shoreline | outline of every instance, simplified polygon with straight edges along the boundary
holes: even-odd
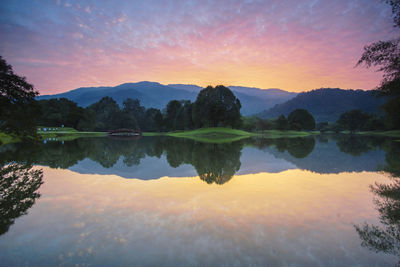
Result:
[[[323,134],[351,134],[350,132],[344,131],[337,133],[331,132],[309,131],[311,132],[287,130],[286,131],[276,130],[268,130],[257,132],[248,132],[243,130],[219,127],[213,127],[211,128],[202,128],[194,130],[169,132],[143,132],[141,136],[166,136],[191,139],[196,141],[210,143],[227,143],[237,141],[251,137],[271,139],[280,138],[293,138],[313,136]],[[103,137],[108,136],[106,132],[81,132],[71,128],[66,128],[61,131],[37,131],[38,135],[43,139],[55,138],[61,141],[68,141],[83,137]],[[385,137],[400,138],[400,130],[392,130],[388,131],[364,131],[351,133],[356,136],[380,136]],[[22,138],[4,133],[0,133],[0,145],[4,145],[12,143],[20,142]]]

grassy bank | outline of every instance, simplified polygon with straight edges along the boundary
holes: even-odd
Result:
[[[271,130],[260,132],[249,132],[241,130],[228,128],[218,127],[212,128],[203,128],[195,130],[187,131],[174,132],[164,133],[144,133],[143,136],[155,136],[160,135],[176,137],[181,138],[186,138],[202,142],[213,143],[224,143],[236,141],[247,138],[251,137],[270,138],[288,138],[303,137],[315,134],[319,134],[319,132],[290,131]]]
[[[275,130],[268,130],[258,133],[259,138],[260,137],[265,138],[289,138],[304,137],[312,135],[320,134],[320,132],[318,131],[307,132],[305,131],[297,131],[289,130],[285,131]]]
[[[72,128],[59,128],[59,130],[55,131],[38,131],[38,134],[43,138],[41,139],[46,139],[55,138],[60,141],[64,141],[73,140],[82,137],[96,137],[107,136],[107,132],[81,132],[76,130]]]
[[[202,142],[213,143],[224,143],[236,141],[250,137],[256,136],[256,134],[240,130],[228,128],[218,127],[212,128],[204,128],[188,131],[168,133],[165,135],[182,138],[186,138]]]
[[[162,133],[148,132],[143,133],[143,136],[168,136],[180,138],[186,138],[201,142],[212,143],[228,143],[252,137],[267,138],[289,138],[304,137],[321,133],[318,131],[309,132],[301,131],[290,131],[268,130],[260,132],[249,132],[241,130],[221,127],[215,127],[213,128],[204,128],[193,130]],[[53,127],[55,128],[47,127],[45,131],[43,127],[39,127],[38,135],[43,139],[56,139],[59,141],[64,141],[73,140],[82,137],[102,137],[107,136],[107,132],[81,132],[69,127],[61,128]],[[400,139],[400,130],[395,131],[369,132],[357,132],[356,135],[369,135],[393,137]],[[7,144],[21,141],[18,137],[17,137],[3,133],[0,133],[0,144]]]
[[[0,145],[3,145],[17,142],[21,141],[21,139],[15,136],[4,133],[0,133]]]
[[[369,135],[380,136],[384,136],[391,137],[400,138],[400,130],[393,130],[389,131],[371,131],[361,132],[357,132],[354,134],[363,135]]]

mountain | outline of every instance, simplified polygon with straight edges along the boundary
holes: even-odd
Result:
[[[122,84],[114,87],[88,87],[80,88],[59,94],[38,96],[38,100],[54,98],[60,98],[64,97],[75,102],[80,106],[86,107],[96,102],[106,96],[112,97],[120,106],[126,98],[139,99],[142,105],[146,107],[164,108],[170,100],[189,100],[193,101],[196,97],[197,93],[187,91],[173,88],[154,82],[149,82],[145,81],[143,82]]]
[[[236,96],[241,101],[242,107],[242,114],[246,115],[250,115],[255,114],[265,109],[272,107],[277,104],[282,103],[296,96],[298,93],[288,92],[283,90],[277,89],[262,89],[251,87],[231,86],[227,86],[232,90]],[[196,85],[174,84],[168,84],[168,86],[177,89],[186,90],[190,92],[195,92],[196,94],[203,88]]]
[[[264,118],[274,118],[283,115],[287,116],[292,111],[299,108],[308,110],[314,117],[318,121],[325,121],[332,122],[337,120],[342,113],[353,109],[359,109],[372,114],[378,114],[381,112],[380,107],[384,104],[387,99],[382,97],[376,97],[374,91],[352,90],[345,90],[337,88],[322,88],[299,94],[295,97],[283,103],[277,105],[258,114],[259,117]]]
[[[57,98],[66,98],[76,102],[79,106],[86,107],[98,101],[105,96],[112,97],[120,106],[126,98],[139,99],[142,105],[148,108],[151,107],[162,109],[166,106],[169,101],[174,100],[186,100],[195,101],[198,92],[203,88],[196,85],[189,85],[177,84],[163,85],[159,83],[143,81],[144,82],[122,84],[114,87],[86,87],[80,88],[59,94],[51,95],[43,95],[36,98],[39,100]],[[284,102],[297,95],[296,93],[292,93],[277,89],[268,89],[264,90],[255,88],[239,87],[232,86],[230,87],[242,103],[242,115],[248,115],[258,113],[275,105],[275,104]]]

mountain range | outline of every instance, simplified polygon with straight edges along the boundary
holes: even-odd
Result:
[[[154,82],[149,82],[145,81],[143,82],[122,84],[114,87],[83,87],[63,93],[51,95],[43,95],[36,98],[39,100],[57,98],[66,98],[75,102],[80,106],[85,107],[96,102],[105,96],[112,97],[120,106],[126,98],[139,99],[142,105],[147,108],[152,107],[161,109],[165,108],[168,102],[172,100],[186,100],[195,101],[198,93],[203,88],[195,85],[174,84],[164,85]],[[242,105],[241,111],[243,115],[249,115],[261,112],[261,111],[272,107],[278,103],[282,103],[296,96],[298,94],[278,89],[262,89],[246,87],[231,86],[229,87],[240,100]]]
[[[293,98],[283,103],[277,104],[273,107],[265,110],[257,115],[262,118],[268,119],[271,118],[275,118],[281,115],[287,116],[289,113],[296,109],[306,109],[313,115],[316,121],[322,121],[333,122],[337,120],[343,112],[355,109],[359,109],[370,114],[378,114],[382,113],[381,107],[388,99],[384,97],[377,97],[376,91],[352,90],[345,90],[337,88],[323,88],[314,90],[306,92],[300,93]]]
[[[315,117],[316,121],[325,121],[332,122],[337,120],[341,113],[354,109],[360,109],[366,112],[376,114],[381,112],[380,107],[385,103],[386,99],[376,97],[373,91],[356,90],[333,88],[323,88],[301,93],[290,92],[275,88],[267,89],[261,89],[252,87],[230,86],[229,87],[239,99],[242,105],[241,113],[246,116],[255,114],[260,117],[266,119],[278,117],[282,114],[286,116],[294,110],[299,108],[306,109]],[[171,84],[165,85],[155,82],[142,81],[144,82],[122,84],[114,87],[84,87],[58,94],[37,96],[37,100],[56,98],[66,98],[76,102],[79,106],[86,107],[96,102],[106,96],[112,97],[120,106],[126,98],[139,99],[142,105],[147,108],[151,107],[164,109],[169,101],[174,100],[186,100],[195,101],[198,93],[203,88],[197,85],[177,84]]]

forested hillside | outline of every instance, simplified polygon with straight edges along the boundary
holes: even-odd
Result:
[[[337,120],[342,113],[350,110],[359,109],[365,112],[376,114],[382,113],[381,107],[387,99],[376,96],[374,91],[352,90],[346,90],[335,88],[323,88],[301,93],[287,102],[275,105],[273,108],[261,112],[258,116],[262,118],[274,118],[283,115],[287,116],[291,112],[296,109],[306,109],[312,114],[317,121],[324,121],[333,122]]]

